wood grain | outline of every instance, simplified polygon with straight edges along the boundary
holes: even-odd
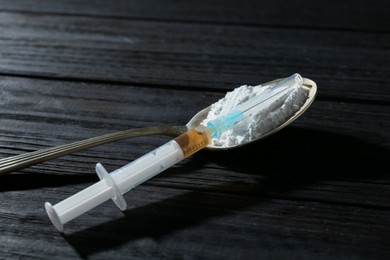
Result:
[[[332,257],[344,250],[350,256],[364,257],[381,252],[382,256],[389,253],[386,241],[378,238],[388,239],[389,226],[387,219],[390,201],[384,198],[390,186],[389,167],[385,162],[389,155],[389,114],[384,115],[382,105],[317,101],[305,115],[290,127],[279,134],[247,148],[224,153],[202,152],[153,179],[126,195],[131,208],[123,215],[109,202],[67,225],[67,235],[53,239],[56,234],[43,211],[42,201],[58,202],[96,181],[93,166],[98,161],[106,162],[109,169],[114,169],[137,157],[163,142],[165,138],[150,138],[134,139],[104,146],[42,164],[2,178],[2,201],[9,201],[2,208],[2,237],[14,242],[2,243],[3,257],[22,257],[25,251],[30,256],[42,257],[40,248],[49,246],[48,255],[54,256],[60,252],[66,257],[114,256],[123,258],[130,251],[141,257],[180,257],[205,256],[203,250],[212,250],[206,258],[222,258],[234,253],[244,258],[267,254],[271,257],[281,257],[290,252],[298,257],[304,254]],[[219,97],[220,93],[146,88],[138,86],[122,86],[2,77],[2,90],[9,95],[2,101],[1,126],[1,153],[5,155],[45,147],[117,130],[161,122],[172,123],[185,122],[193,111],[208,104]],[[250,250],[224,250],[225,246],[233,248],[241,243]],[[13,251],[20,246],[15,242],[31,244],[20,253]],[[18,237],[32,237],[36,229],[40,230],[39,235],[22,242]],[[376,246],[368,248],[355,246],[374,241]],[[290,249],[280,253],[273,252],[274,246]],[[325,246],[331,248],[325,253],[316,252]],[[334,119],[338,117],[345,121],[342,125]],[[17,205],[7,206],[10,201],[18,201]],[[28,201],[24,200],[27,193],[33,199]],[[12,231],[17,222],[17,235]],[[176,106],[165,106],[172,102]]]
[[[255,84],[298,72],[307,77],[315,78],[318,85],[322,87],[318,95],[325,97],[382,101],[388,104],[389,98],[388,84],[389,66],[377,66],[390,60],[390,35],[381,33],[367,33],[255,27],[242,27],[214,25],[178,24],[158,22],[89,18],[82,17],[49,15],[40,16],[28,14],[0,13],[1,53],[0,73],[15,75],[74,79],[86,81],[104,81],[112,83],[125,82],[141,83],[150,86],[158,85],[171,86],[176,88],[191,87],[214,89],[224,91],[244,83]]]
[[[157,0],[135,0],[131,1],[117,0],[113,3],[102,0],[60,0],[56,1],[20,0],[12,1],[0,0],[0,10],[6,11],[40,13],[46,14],[51,13],[66,15],[109,17],[128,20],[132,19],[145,20],[170,21],[176,23],[184,22],[203,23],[218,23],[234,25],[257,26],[293,27],[323,29],[381,31],[389,32],[388,15],[390,8],[386,0],[362,1],[357,0],[333,1],[325,1],[293,0],[289,1],[273,0],[255,0],[239,1],[235,0],[191,1],[184,2],[172,0],[162,2]]]
[[[226,92],[241,84],[257,84],[297,72],[316,81],[319,89],[317,99],[306,113],[289,127],[262,141],[240,149],[223,152],[202,151],[124,195],[130,208],[121,213],[112,202],[107,202],[65,225],[65,235],[58,234],[44,211],[43,202],[57,203],[97,181],[93,166],[100,161],[111,171],[135,159],[170,139],[163,136],[136,138],[109,144],[47,162],[0,177],[0,258],[101,259],[276,259],[390,259],[390,168],[388,162],[390,155],[390,66],[389,7],[385,1],[287,1],[114,1],[40,1],[32,0],[0,1],[0,156],[5,157],[126,129],[160,124],[183,125],[199,110],[221,98]]]

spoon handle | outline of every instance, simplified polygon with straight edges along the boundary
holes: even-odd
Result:
[[[161,126],[156,126],[141,128],[131,129],[113,133],[87,139],[68,144],[58,146],[50,148],[35,151],[6,158],[0,159],[0,176],[16,170],[24,168],[46,161],[53,159],[76,152],[82,151],[96,146],[120,140],[132,137],[136,137],[152,135],[163,135],[172,137],[176,137],[188,130],[186,126],[175,126],[159,125]]]

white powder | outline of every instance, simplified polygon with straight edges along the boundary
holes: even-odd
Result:
[[[272,103],[267,109],[260,112],[247,119],[241,124],[232,127],[221,134],[219,138],[213,138],[211,144],[214,146],[228,147],[248,142],[258,138],[279,126],[294,115],[302,106],[308,97],[309,92],[306,88],[296,87],[290,95],[285,99],[279,99]],[[201,124],[205,126],[209,122],[231,111],[237,106],[245,102],[252,97],[264,94],[272,87],[270,86],[257,86],[255,87],[244,85],[226,94],[226,96],[212,105],[207,117]]]

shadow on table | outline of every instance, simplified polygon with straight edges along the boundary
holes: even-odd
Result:
[[[190,159],[180,167],[170,169],[166,174],[173,175],[186,173],[217,164],[218,168],[225,168],[238,174],[250,174],[256,181],[250,184],[244,182],[226,183],[207,187],[203,190],[195,190],[188,193],[137,208],[125,211],[125,216],[105,223],[63,236],[83,258],[98,252],[116,248],[130,241],[146,237],[150,237],[158,240],[174,232],[195,226],[204,221],[245,209],[284,194],[312,184],[327,180],[350,179],[369,179],[388,178],[389,172],[388,160],[390,152],[384,148],[374,144],[367,143],[358,139],[315,130],[308,130],[291,127],[280,133],[255,144],[240,149],[224,152],[202,152]],[[232,191],[237,195],[234,199],[226,199],[227,194]],[[221,170],[217,173],[223,175],[225,171]],[[241,201],[240,195],[245,195]]]
[[[0,192],[9,191],[16,191],[37,189],[45,187],[57,187],[75,184],[88,183],[92,183],[97,181],[98,179],[95,173],[91,171],[91,174],[66,175],[52,174],[23,173],[12,173],[8,175],[2,176],[1,175]]]

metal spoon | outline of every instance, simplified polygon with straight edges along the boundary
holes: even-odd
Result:
[[[200,111],[184,126],[169,126],[165,125],[126,130],[92,138],[72,143],[50,148],[27,153],[6,158],[0,159],[0,175],[4,175],[13,171],[24,168],[46,161],[76,152],[85,150],[92,147],[132,137],[146,136],[151,135],[163,135],[172,137],[176,137],[190,129],[197,127],[207,116],[212,106],[208,106]],[[226,147],[214,146],[210,144],[205,148],[211,150],[225,150],[248,144],[257,141],[277,132],[288,125],[304,113],[314,100],[317,91],[317,87],[315,82],[304,77],[302,87],[309,89],[309,95],[307,100],[297,112],[289,119],[284,123],[263,135],[259,138],[243,144]],[[274,85],[284,79],[279,79],[265,83],[259,86],[265,86]]]

